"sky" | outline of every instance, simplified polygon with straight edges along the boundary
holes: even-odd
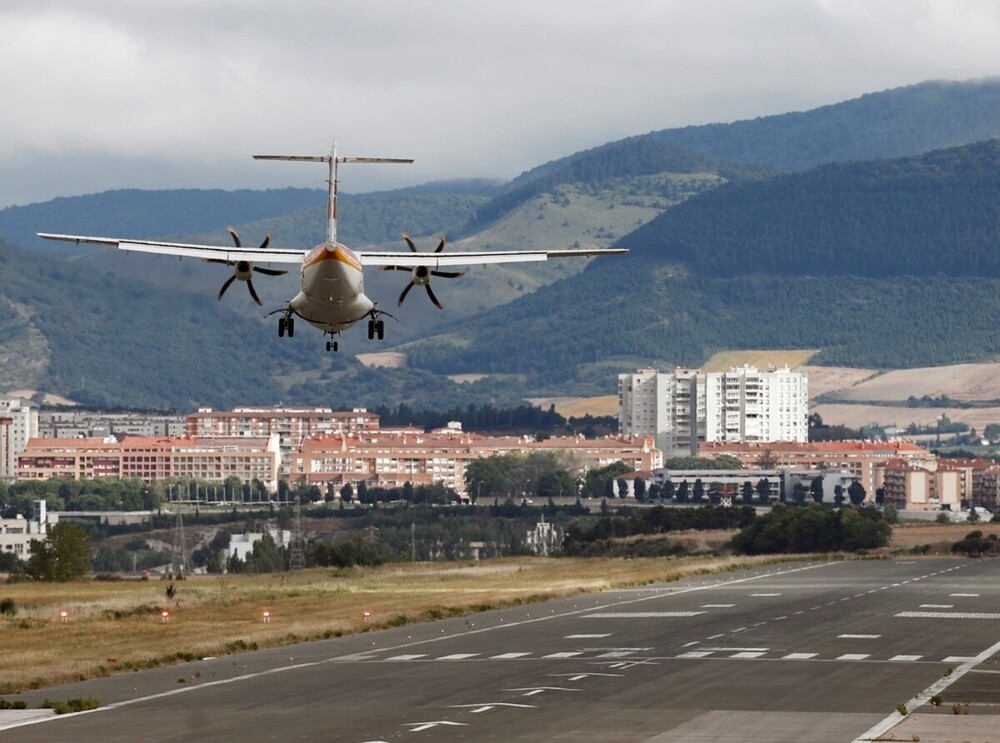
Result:
[[[336,139],[340,155],[413,157],[413,166],[355,165],[340,170],[341,188],[348,193],[393,188],[445,179],[477,177],[506,180],[547,161],[632,135],[687,125],[731,121],[804,110],[930,79],[965,80],[1000,75],[1000,3],[988,0],[522,0],[5,0],[0,5],[0,208],[119,188],[237,188],[324,187],[325,171],[318,165],[253,162],[251,153],[323,155]]]

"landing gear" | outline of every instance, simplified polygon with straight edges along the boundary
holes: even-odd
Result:
[[[278,324],[278,337],[284,337],[286,333],[290,338],[294,336],[294,318],[289,315],[285,316],[279,317]]]
[[[380,319],[373,319],[368,321],[368,338],[371,340],[377,337],[380,341],[384,339],[384,321]]]
[[[326,341],[326,349],[329,353],[330,351],[337,352],[338,350],[338,341]]]

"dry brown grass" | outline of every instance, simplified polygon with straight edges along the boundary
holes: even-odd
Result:
[[[890,548],[909,550],[922,545],[930,545],[933,552],[948,552],[953,544],[963,539],[966,535],[975,530],[980,530],[984,535],[993,534],[1000,534],[1000,524],[994,523],[968,523],[948,524],[929,523],[925,524],[902,524],[894,526],[890,543]]]
[[[769,562],[764,558],[604,559],[553,559],[521,558],[470,563],[385,566],[381,568],[335,571],[321,569],[262,576],[197,576],[176,583],[176,599],[167,601],[162,581],[78,582],[63,584],[13,584],[0,587],[0,598],[13,598],[18,614],[0,619],[0,631],[4,639],[0,657],[0,694],[104,675],[115,671],[163,665],[199,657],[342,635],[406,622],[419,621],[629,585],[640,585]],[[166,607],[173,613],[165,625],[159,613]],[[273,621],[264,625],[261,612],[269,609]],[[68,623],[59,622],[60,611],[68,612]],[[365,623],[364,612],[371,612],[371,620]]]

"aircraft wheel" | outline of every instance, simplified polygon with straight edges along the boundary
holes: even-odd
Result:
[[[285,323],[286,323],[285,318],[278,318],[278,337],[284,337],[286,328]]]
[[[287,331],[288,337],[294,337],[294,318],[290,317],[286,321]]]
[[[379,340],[384,340],[384,321],[380,320],[377,321],[375,331]]]
[[[368,340],[373,340],[376,334],[377,323],[373,320],[369,320],[368,325]]]

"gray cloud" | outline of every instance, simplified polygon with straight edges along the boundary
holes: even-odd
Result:
[[[1000,6],[990,0],[628,0],[612,4],[602,0],[337,0],[291,0],[281,4],[256,0],[7,0],[0,9],[0,84],[7,110],[0,120],[0,206],[121,187],[268,187],[322,184],[323,175],[307,167],[252,163],[251,152],[325,153],[336,136],[344,153],[415,157],[418,163],[408,168],[358,168],[343,174],[345,190],[392,187],[450,177],[481,176],[507,178],[542,162],[622,137],[657,129],[800,110],[926,79],[966,79],[998,74],[994,40],[1000,36]]]

